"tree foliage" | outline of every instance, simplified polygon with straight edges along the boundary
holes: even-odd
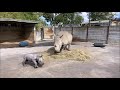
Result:
[[[83,17],[79,15],[81,13],[77,14],[79,13],[44,13],[43,15],[47,21],[50,21],[51,25],[55,25],[60,23],[67,24],[78,24],[82,23],[84,19],[83,18]]]
[[[34,26],[36,26],[36,30],[39,30],[43,27],[47,25],[45,21],[39,20],[39,23]]]
[[[51,25],[52,25],[55,15],[55,13],[43,13],[43,18],[44,16],[46,20],[48,23],[49,21]]]
[[[109,20],[113,18],[114,14],[111,12],[89,12],[88,16],[90,13],[90,19],[91,21],[102,20]]]
[[[10,18],[17,19],[30,20],[39,20],[39,18],[42,14],[43,13],[35,12],[0,12],[0,18]]]
[[[78,15],[75,17],[74,24],[78,24],[83,22],[84,20],[85,19],[81,16]]]

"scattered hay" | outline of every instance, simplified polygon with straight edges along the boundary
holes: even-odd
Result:
[[[47,60],[55,60],[59,59],[60,60],[64,59],[71,60],[84,61],[90,59],[91,56],[90,55],[88,52],[89,51],[77,49],[71,49],[71,51],[64,50],[60,53],[55,54],[54,52],[54,48],[53,47],[44,52],[42,52],[43,56],[44,59]]]

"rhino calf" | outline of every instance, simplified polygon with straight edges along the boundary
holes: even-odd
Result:
[[[27,54],[22,58],[24,59],[22,63],[23,65],[24,66],[28,61],[30,65],[30,62],[33,62],[34,64],[34,68],[36,68],[40,67],[44,64],[42,55],[40,54],[41,55],[35,54]]]
[[[71,33],[69,33],[66,31],[61,31],[56,35],[55,36],[54,43],[55,53],[59,53],[60,52],[64,49],[64,50],[67,49],[65,50],[70,50],[70,46],[72,42],[72,38],[73,38]]]

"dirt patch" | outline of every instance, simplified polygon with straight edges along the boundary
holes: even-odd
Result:
[[[94,47],[92,47],[92,43],[88,42],[82,43],[84,42],[80,42],[79,45],[71,45],[71,50],[75,49],[82,50],[82,51],[90,53],[91,56],[90,59],[85,60],[85,62],[81,61],[76,61],[75,59],[73,60],[63,59],[59,58],[62,60],[52,58],[50,57],[50,60],[45,58],[49,57],[48,55],[55,55],[51,53],[51,47],[54,47],[52,46],[47,46],[33,47],[29,47],[11,48],[3,48],[0,50],[1,54],[1,59],[0,64],[1,62],[0,69],[0,77],[3,78],[52,78],[50,77],[57,78],[55,77],[62,78],[102,78],[119,78],[120,76],[120,69],[119,65],[120,55],[119,56],[120,50],[120,45],[116,45],[114,46],[108,45],[104,48]],[[23,56],[24,54],[33,53],[38,53],[42,52],[43,53],[44,51],[47,53],[47,57],[43,56],[45,59],[45,63],[42,67],[35,69],[31,66],[30,65],[26,65],[25,67],[22,66]],[[71,51],[64,51],[60,54],[66,53],[64,52],[68,53]]]
[[[54,47],[53,47],[51,48],[50,48],[46,51],[42,52],[43,56],[44,59],[47,60],[63,60],[68,59],[66,60],[71,60],[84,61],[90,59],[91,57],[90,53],[86,50],[84,49],[71,49],[71,51],[64,50],[60,53],[54,53]]]

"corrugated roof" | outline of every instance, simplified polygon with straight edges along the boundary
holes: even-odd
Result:
[[[99,21],[90,21],[90,23],[109,23],[109,20],[101,20]]]
[[[64,24],[63,27],[71,27],[69,26],[76,27],[80,27],[82,25],[78,24]]]
[[[90,23],[99,23],[99,21],[90,21]]]
[[[29,20],[24,20],[18,19],[6,18],[0,18],[0,21],[6,21],[7,22],[8,21],[15,22],[28,23],[32,23],[37,24],[38,22],[37,21]]]
[[[109,20],[102,20],[99,22],[109,22]]]

